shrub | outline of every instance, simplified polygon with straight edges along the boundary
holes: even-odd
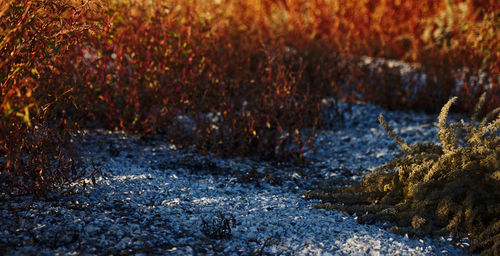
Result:
[[[62,0],[52,1],[32,0],[10,1],[0,3],[0,80],[2,87],[0,153],[5,154],[2,176],[33,172],[23,157],[33,156],[28,142],[38,144],[45,140],[27,139],[38,133],[58,139],[59,152],[63,155],[69,152],[71,133],[78,125],[84,128],[102,127],[123,130],[144,135],[163,133],[175,144],[187,147],[195,146],[201,153],[213,152],[228,157],[253,155],[260,158],[301,159],[303,152],[312,148],[315,132],[322,124],[321,100],[326,97],[336,97],[348,101],[365,100],[391,108],[422,108],[435,111],[451,94],[466,98],[458,109],[467,112],[482,92],[488,90],[493,95],[499,95],[498,71],[498,4],[493,1],[333,1],[247,1],[237,0],[205,1],[163,0],[143,1],[127,0],[87,1]],[[363,56],[396,59],[415,63],[417,76],[402,74],[398,68],[385,64],[369,67],[363,63]],[[490,97],[484,108],[490,110],[499,104],[499,97]],[[421,99],[433,98],[432,103]]]
[[[182,146],[196,146],[201,153],[214,152],[223,156],[236,156],[255,155],[262,158],[299,158],[311,143],[315,128],[319,122],[320,97],[312,89],[312,84],[302,77],[300,63],[289,58],[290,62],[286,62],[280,45],[269,45],[270,49],[264,52],[261,44],[250,40],[263,40],[273,42],[267,38],[251,37],[247,39],[241,32],[229,30],[237,24],[221,25],[202,15],[203,9],[194,3],[179,4],[162,1],[152,1],[148,3],[130,1],[110,2],[103,9],[103,27],[95,37],[80,46],[80,51],[74,57],[83,84],[78,87],[79,105],[84,111],[87,118],[99,120],[107,129],[118,129],[146,134],[151,133],[166,133],[172,142]],[[190,127],[186,127],[178,120],[189,120]],[[303,128],[311,128],[309,133]]]
[[[393,230],[400,233],[408,233],[418,235],[451,233],[457,238],[465,234],[469,234],[472,241],[471,251],[492,254],[500,249],[500,190],[500,138],[498,134],[500,126],[500,108],[493,110],[476,126],[476,120],[480,107],[485,101],[484,93],[468,125],[464,122],[447,125],[446,120],[450,106],[457,98],[452,98],[442,109],[438,119],[439,131],[437,136],[442,145],[426,142],[408,145],[394,133],[381,116],[379,120],[388,133],[402,148],[401,154],[393,160],[383,165],[367,176],[358,184],[310,194],[309,196],[318,197],[330,203],[321,204],[320,207],[339,209],[357,213],[364,222],[389,221],[394,226]]]
[[[209,238],[218,240],[230,238],[232,229],[236,227],[236,219],[230,214],[226,214],[218,213],[217,218],[207,221],[202,218],[201,221],[202,221],[201,228],[201,232]]]
[[[432,111],[454,93],[473,99],[489,85],[494,93],[498,88],[498,83],[472,85],[463,84],[461,90],[456,83],[457,70],[468,67],[464,81],[471,80],[480,68],[479,62],[486,64],[489,74],[494,74],[495,59],[485,59],[488,54],[469,47],[472,43],[482,49],[495,49],[497,41],[494,34],[485,32],[495,23],[456,14],[453,22],[442,22],[438,16],[450,8],[443,2],[428,1],[424,3],[409,1],[403,3],[370,1],[361,3],[347,1],[338,6],[322,1],[275,2],[271,1],[250,2],[244,1],[194,2],[156,0],[147,2],[129,1],[108,1],[103,3],[96,16],[86,19],[101,25],[100,32],[83,44],[73,57],[79,70],[79,105],[88,119],[96,119],[108,129],[119,129],[142,133],[168,133],[173,143],[185,146],[195,145],[201,153],[212,152],[225,156],[256,155],[263,158],[300,158],[304,150],[310,148],[315,130],[321,123],[320,98],[331,96],[341,97],[345,100],[366,100],[391,108],[422,108]],[[423,74],[409,78],[397,68],[381,65],[374,70],[362,65],[359,58],[364,55],[421,62],[421,67],[415,72]],[[438,31],[451,31],[451,42],[437,44],[435,40],[441,40]],[[495,10],[486,3],[470,8],[483,8],[484,18]],[[452,24],[458,23],[472,27],[464,32]],[[487,34],[489,39],[479,42],[475,33]],[[193,124],[188,130],[178,117]],[[430,94],[435,101],[422,103]],[[492,97],[488,109],[498,101]],[[424,37],[427,32],[438,37]],[[420,77],[426,75],[426,81],[422,83]],[[470,108],[467,104],[460,108],[466,110]],[[456,45],[465,45],[459,50]]]
[[[80,22],[80,13],[84,10],[70,1],[64,0],[53,1],[23,0],[21,1],[3,1],[0,5],[0,80],[1,87],[0,140],[0,179],[11,187],[17,187],[20,192],[44,193],[58,184],[67,182],[70,178],[78,176],[78,158],[73,154],[70,142],[72,137],[71,130],[75,125],[70,114],[72,107],[71,81],[69,60],[66,56],[71,50],[72,46],[84,37],[90,27]]]

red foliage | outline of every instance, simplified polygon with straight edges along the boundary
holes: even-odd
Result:
[[[304,151],[312,148],[315,130],[321,125],[321,100],[326,97],[339,97],[347,101],[360,100],[369,101],[391,108],[419,108],[435,112],[450,96],[458,94],[464,100],[458,109],[468,112],[485,89],[491,94],[485,112],[500,105],[499,66],[498,4],[494,1],[410,1],[388,0],[353,1],[348,0],[250,1],[236,0],[196,1],[132,1],[13,0],[0,3],[0,78],[2,97],[0,127],[0,176],[25,190],[42,191],[77,168],[68,143],[78,125],[89,126],[89,120],[108,129],[117,129],[144,134],[166,133],[171,141],[182,146],[196,146],[201,153],[214,152],[225,157],[255,155],[262,158],[300,159]],[[406,73],[384,61],[368,64],[363,63],[365,56],[400,60],[415,66],[410,73]]]
[[[83,39],[90,27],[80,21],[80,16],[85,7],[77,8],[69,1],[39,1],[23,0],[21,1],[3,1],[0,5],[0,74],[1,96],[0,137],[0,179],[17,188],[22,192],[42,193],[51,189],[57,184],[61,184],[79,176],[78,158],[74,156],[70,142],[72,136],[70,132],[75,125],[69,114],[73,102],[72,87],[71,66],[67,57],[73,45]]]

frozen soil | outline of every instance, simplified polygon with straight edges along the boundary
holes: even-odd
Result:
[[[82,152],[93,152],[85,156],[90,169],[99,171],[94,177],[81,180],[71,186],[42,198],[0,193],[0,255],[55,255],[94,255],[126,254],[139,255],[159,254],[166,255],[467,255],[467,241],[452,241],[450,237],[412,238],[391,233],[385,224],[371,225],[358,224],[357,217],[345,213],[315,208],[319,201],[302,199],[301,193],[311,189],[328,179],[357,180],[398,153],[397,145],[388,137],[378,123],[377,116],[381,113],[398,134],[409,142],[435,140],[437,115],[409,112],[388,111],[369,104],[354,104],[350,111],[342,109],[345,121],[342,125],[333,119],[329,120],[329,128],[320,131],[316,143],[316,152],[307,152],[305,163],[273,163],[257,161],[249,158],[223,159],[212,156],[200,156],[189,150],[177,149],[160,137],[145,139],[117,132],[85,131],[81,143]]]

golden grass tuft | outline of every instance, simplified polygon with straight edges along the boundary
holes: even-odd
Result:
[[[399,156],[380,167],[357,184],[309,193],[309,197],[322,199],[325,203],[318,206],[323,208],[336,209],[358,214],[361,221],[371,223],[379,221],[389,221],[396,233],[408,233],[414,235],[441,235],[450,234],[457,238],[468,234],[472,240],[471,251],[487,255],[498,253],[500,249],[500,139],[498,132],[500,125],[500,108],[491,111],[477,126],[476,117],[485,99],[483,95],[474,112],[469,125],[463,122],[447,125],[446,120],[450,107],[458,99],[452,98],[443,107],[438,119],[439,132],[437,136],[442,145],[429,142],[420,142],[409,146],[393,132],[380,115],[379,121],[388,133],[403,149]]]

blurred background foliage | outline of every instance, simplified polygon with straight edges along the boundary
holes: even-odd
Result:
[[[195,146],[200,153],[213,152],[222,156],[254,156],[264,159],[302,159],[303,152],[313,149],[315,131],[325,123],[322,116],[322,99],[332,97],[339,101],[367,101],[393,109],[419,109],[435,111],[453,95],[461,96],[457,111],[470,112],[480,94],[486,90],[490,96],[485,105],[484,114],[500,104],[499,70],[499,3],[493,0],[435,1],[366,0],[360,1],[338,0],[254,1],[232,0],[152,0],[148,1],[116,0],[97,1],[55,0],[8,0],[0,2],[0,71],[1,97],[0,136],[0,177],[12,186],[27,192],[42,193],[83,173],[79,153],[71,154],[76,131],[87,128],[120,129],[146,136],[161,133],[179,146]]]

